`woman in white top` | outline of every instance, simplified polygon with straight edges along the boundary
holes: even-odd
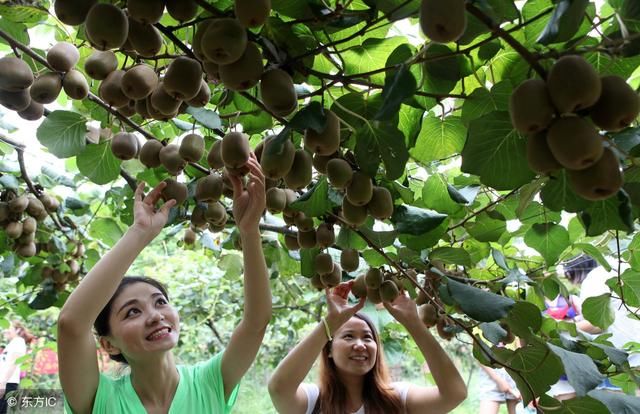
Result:
[[[0,355],[0,414],[4,414],[7,410],[7,406],[5,398],[6,393],[17,390],[20,380],[20,364],[16,361],[27,353],[27,344],[31,342],[34,338],[22,324],[22,323],[14,319],[11,323],[9,328],[3,332],[8,344]]]
[[[466,398],[467,392],[465,384],[455,366],[419,318],[415,302],[402,293],[394,302],[384,304],[393,317],[406,328],[417,344],[432,371],[437,387],[422,387],[400,382],[391,384],[384,361],[381,342],[374,326],[366,316],[357,312],[364,306],[364,299],[354,306],[347,305],[347,297],[353,282],[340,284],[332,291],[326,290],[328,309],[327,316],[297,345],[277,367],[269,382],[269,391],[275,407],[280,414],[354,413],[358,414],[443,413],[450,411]],[[321,352],[319,386],[301,383]]]

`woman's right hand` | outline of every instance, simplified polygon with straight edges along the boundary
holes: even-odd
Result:
[[[328,311],[326,319],[331,329],[332,334],[341,326],[357,313],[361,309],[364,307],[366,298],[362,297],[356,305],[348,305],[347,298],[352,286],[353,281],[342,283],[332,289],[325,289]]]
[[[134,221],[132,229],[147,237],[149,242],[159,234],[167,222],[169,211],[177,202],[173,199],[166,201],[162,207],[157,210],[156,205],[160,199],[163,190],[167,184],[163,181],[157,185],[154,189],[145,196],[144,194],[145,182],[140,182],[134,194]]]

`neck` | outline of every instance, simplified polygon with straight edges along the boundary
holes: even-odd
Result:
[[[131,361],[131,382],[133,387],[140,399],[143,405],[162,406],[169,406],[174,397],[177,387],[180,378],[177,369],[172,352],[168,352],[158,358],[142,361]]]
[[[346,407],[349,412],[355,412],[362,406],[363,402],[363,391],[364,377],[359,375],[339,374],[339,377],[346,390],[347,396],[347,407]]]

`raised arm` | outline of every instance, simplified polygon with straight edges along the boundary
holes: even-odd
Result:
[[[324,325],[321,321],[313,329],[299,344],[295,346],[276,368],[269,381],[268,388],[273,403],[279,414],[295,414],[304,413],[307,407],[307,399],[306,394],[301,384],[328,340]],[[343,283],[332,291],[326,290],[326,294],[328,307],[327,320],[331,335],[364,306],[364,299],[354,306],[348,306],[346,298],[350,290],[351,283]]]
[[[134,215],[134,223],[126,233],[107,254],[101,258],[68,298],[59,314],[58,321],[58,352],[60,381],[67,400],[75,413],[91,413],[99,377],[95,340],[92,333],[92,326],[97,317],[112,296],[129,267],[145,246],[157,236],[167,221],[169,209],[175,204],[174,200],[167,201],[159,210],[154,209],[162,190],[166,185],[163,181],[145,197],[143,192],[144,183],[140,184],[135,192]]]
[[[414,340],[424,357],[436,383],[436,387],[426,387],[412,386],[409,390],[407,397],[407,414],[414,414],[427,412],[432,413],[447,413],[461,403],[467,397],[467,391],[465,383],[454,364],[419,318],[415,302],[406,295],[400,294],[393,303],[383,303],[387,309],[407,330]]]
[[[243,318],[233,332],[229,343],[224,352],[221,363],[221,367],[226,401],[240,380],[253,363],[263,339],[266,329],[271,317],[271,295],[268,274],[262,248],[260,231],[258,225],[265,208],[265,179],[258,162],[252,153],[247,165],[250,169],[248,182],[245,190],[239,177],[230,175],[234,190],[234,199],[233,208],[234,218],[240,235],[243,254],[244,272],[244,303]]]

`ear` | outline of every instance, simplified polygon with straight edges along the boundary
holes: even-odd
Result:
[[[113,355],[117,355],[122,353],[119,347],[116,346],[112,341],[112,340],[105,336],[100,336],[99,341],[101,346],[108,354]]]

